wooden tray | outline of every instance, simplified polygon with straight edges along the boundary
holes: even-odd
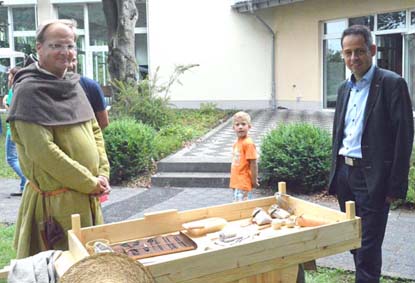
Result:
[[[113,250],[117,253],[124,254],[134,259],[140,259],[158,256],[168,254],[181,252],[191,250],[197,249],[197,244],[187,236],[180,232],[159,236],[145,238],[122,242],[115,243],[110,245]]]

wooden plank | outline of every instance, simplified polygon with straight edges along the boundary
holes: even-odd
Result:
[[[305,252],[303,253],[290,255],[289,257],[276,258],[276,259],[255,263],[251,265],[242,267],[237,267],[221,272],[209,274],[203,276],[182,281],[175,278],[170,274],[165,274],[161,277],[155,277],[156,283],[169,283],[173,282],[180,283],[219,283],[234,282],[242,278],[260,273],[286,268],[293,265],[292,261],[298,263],[315,259],[315,254],[312,252]],[[325,248],[320,257],[324,257],[359,247],[360,245],[360,240],[351,240],[340,245],[330,246]]]
[[[286,183],[284,182],[279,182],[278,185],[278,191],[281,195],[285,195],[286,193]]]
[[[271,282],[276,283],[282,282],[287,283],[296,282],[297,280],[298,269],[298,265],[294,265],[289,267],[272,271],[259,274],[246,278],[241,279],[234,282],[241,283],[267,283]]]
[[[74,214],[71,216],[71,220],[72,230],[77,237],[82,243],[83,239],[81,231],[81,225],[80,214]]]
[[[355,219],[356,215],[355,206],[355,202],[351,201],[348,201],[345,203],[346,207],[346,219]]]
[[[292,234],[277,237],[269,239],[258,240],[253,242],[209,252],[200,251],[200,253],[192,256],[173,259],[169,259],[169,261],[160,263],[152,263],[147,265],[155,277],[166,274],[176,282],[186,281],[194,278],[206,276],[212,273],[223,272],[237,268],[245,268],[257,262],[261,262],[278,258],[284,258],[286,263],[291,265],[300,262],[290,262],[290,255],[311,251],[314,256],[310,259],[318,258],[326,254],[327,247],[339,244],[345,241],[354,240],[360,242],[357,224],[347,222],[316,228],[306,230],[301,233],[297,233],[293,230]],[[220,257],[220,261],[214,260]]]
[[[292,209],[295,215],[299,215],[306,214],[315,216],[333,222],[339,221],[346,220],[346,215],[339,210],[338,211],[327,207],[311,203],[307,201],[297,198],[289,196],[288,199],[289,205]]]
[[[59,257],[59,258],[55,260],[55,269],[59,277],[61,277],[71,266],[77,262],[73,257],[70,251],[64,251]]]
[[[75,261],[78,261],[88,256],[89,256],[89,254],[86,249],[82,243],[76,236],[72,230],[69,230],[68,233],[68,244],[69,250],[71,253],[71,254]]]
[[[175,217],[173,212],[167,211],[167,214],[161,214],[160,218],[162,222],[160,223],[154,221],[154,217],[158,218],[150,213],[147,217],[131,220],[82,228],[81,231],[83,239],[83,243],[100,238],[107,239],[111,242],[118,242],[147,237],[161,234],[174,232],[182,230],[182,224],[188,222],[213,217],[222,217],[229,221],[233,221],[243,218],[249,218],[252,212],[255,207],[262,207],[266,208],[275,203],[275,197],[269,197],[247,201],[239,203],[233,203],[179,212]],[[163,217],[168,215],[172,217]]]
[[[3,279],[8,277],[8,274],[10,270],[10,266],[5,266],[1,269],[0,270],[0,279]]]

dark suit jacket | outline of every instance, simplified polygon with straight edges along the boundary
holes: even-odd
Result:
[[[408,180],[409,164],[413,141],[414,131],[412,107],[407,85],[404,79],[390,71],[375,67],[375,72],[370,88],[364,115],[364,121],[361,145],[363,170],[369,194],[373,205],[379,207],[384,204],[386,196],[405,199],[408,187]],[[339,87],[333,127],[333,137],[332,164],[329,179],[329,194],[336,194],[336,189],[334,179],[336,173],[338,152],[343,141],[345,115],[350,92],[350,87],[346,81]]]

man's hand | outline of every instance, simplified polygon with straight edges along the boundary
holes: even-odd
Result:
[[[251,181],[253,189],[254,188],[258,188],[260,185],[258,179],[259,178],[254,178],[256,179]]]
[[[386,198],[386,203],[391,204],[399,199],[396,199],[398,198],[388,196]]]
[[[111,188],[110,186],[107,178],[103,176],[98,176],[98,181],[97,185],[95,189],[91,194],[92,195],[99,197],[103,195],[106,195],[110,193],[111,192]]]

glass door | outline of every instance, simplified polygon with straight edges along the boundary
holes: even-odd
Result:
[[[377,46],[377,66],[386,69],[393,71],[402,76],[402,67],[403,41],[401,33],[395,33],[393,34],[388,34],[380,35],[376,36]]]
[[[406,49],[406,53],[405,51],[406,58],[405,63],[406,61],[405,72],[405,78],[408,84],[409,90],[411,97],[413,107],[414,109],[415,97],[415,44],[415,34],[414,33],[405,35]]]

